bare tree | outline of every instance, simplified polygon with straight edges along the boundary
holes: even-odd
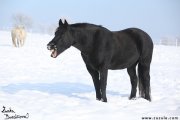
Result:
[[[13,24],[15,27],[20,26],[24,27],[28,30],[30,30],[32,28],[33,22],[32,18],[26,15],[19,13],[17,14],[15,14],[12,16]]]

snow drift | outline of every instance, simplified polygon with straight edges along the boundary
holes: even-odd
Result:
[[[159,45],[155,46],[154,51],[151,68],[151,82],[152,102],[149,102],[142,98],[138,98],[135,100],[127,100],[131,90],[130,79],[125,70],[109,71],[107,91],[108,103],[99,102],[95,100],[95,93],[93,83],[78,50],[72,47],[59,56],[55,59],[50,57],[50,52],[46,49],[46,44],[51,40],[53,36],[51,36],[40,34],[27,34],[27,39],[24,47],[18,48],[13,47],[11,39],[10,32],[0,31],[0,111],[0,119],[2,120],[6,118],[6,116],[3,112],[3,105],[7,110],[11,109],[15,111],[15,113],[6,113],[10,116],[17,115],[24,115],[29,114],[28,120],[90,120],[94,119],[113,120],[139,120],[144,119],[141,117],[179,117],[180,115],[180,59],[180,47],[161,46]],[[73,74],[75,70],[76,74]]]

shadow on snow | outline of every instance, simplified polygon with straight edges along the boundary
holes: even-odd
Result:
[[[84,93],[94,92],[94,90],[93,86],[91,86],[79,83],[74,83],[62,82],[60,83],[39,83],[31,84],[27,83],[15,84],[8,84],[10,85],[0,87],[1,90],[7,93],[12,94],[16,93],[20,91],[25,90],[45,92],[51,94],[61,94],[65,95],[69,97],[74,97],[82,99],[89,99],[86,97],[81,97],[75,94]],[[109,91],[108,89],[107,93],[111,95],[117,95],[122,97],[126,97],[129,95],[125,94],[120,94],[119,92]]]

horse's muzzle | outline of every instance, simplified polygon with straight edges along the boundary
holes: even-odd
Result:
[[[52,44],[48,44],[47,47],[48,50],[56,49],[58,47],[56,45]]]
[[[51,50],[51,46],[47,46],[47,49],[50,50]]]
[[[51,43],[52,44],[48,44],[47,47],[47,49],[51,51],[51,57],[56,58],[58,54],[57,53],[57,46],[56,45]]]

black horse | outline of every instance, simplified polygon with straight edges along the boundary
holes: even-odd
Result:
[[[127,71],[130,77],[132,87],[131,92],[129,99],[132,99],[136,97],[136,93],[137,83],[139,83],[139,90],[140,96],[150,101],[151,101],[150,88],[150,65],[152,57],[153,49],[153,44],[152,40],[149,35],[145,32],[139,29],[135,28],[131,28],[120,31],[113,32],[101,26],[86,23],[68,24],[66,19],[63,24],[61,18],[59,21],[59,26],[55,33],[55,37],[48,43],[47,48],[52,51],[51,57],[55,58],[61,53],[71,46],[73,46],[81,51],[81,55],[86,65],[88,71],[91,75],[93,80],[96,92],[96,96],[97,100],[100,100],[107,103],[106,93],[107,77],[108,73],[108,69],[116,70],[117,69],[122,69],[127,68]],[[138,63],[138,77],[136,71],[136,66]]]

